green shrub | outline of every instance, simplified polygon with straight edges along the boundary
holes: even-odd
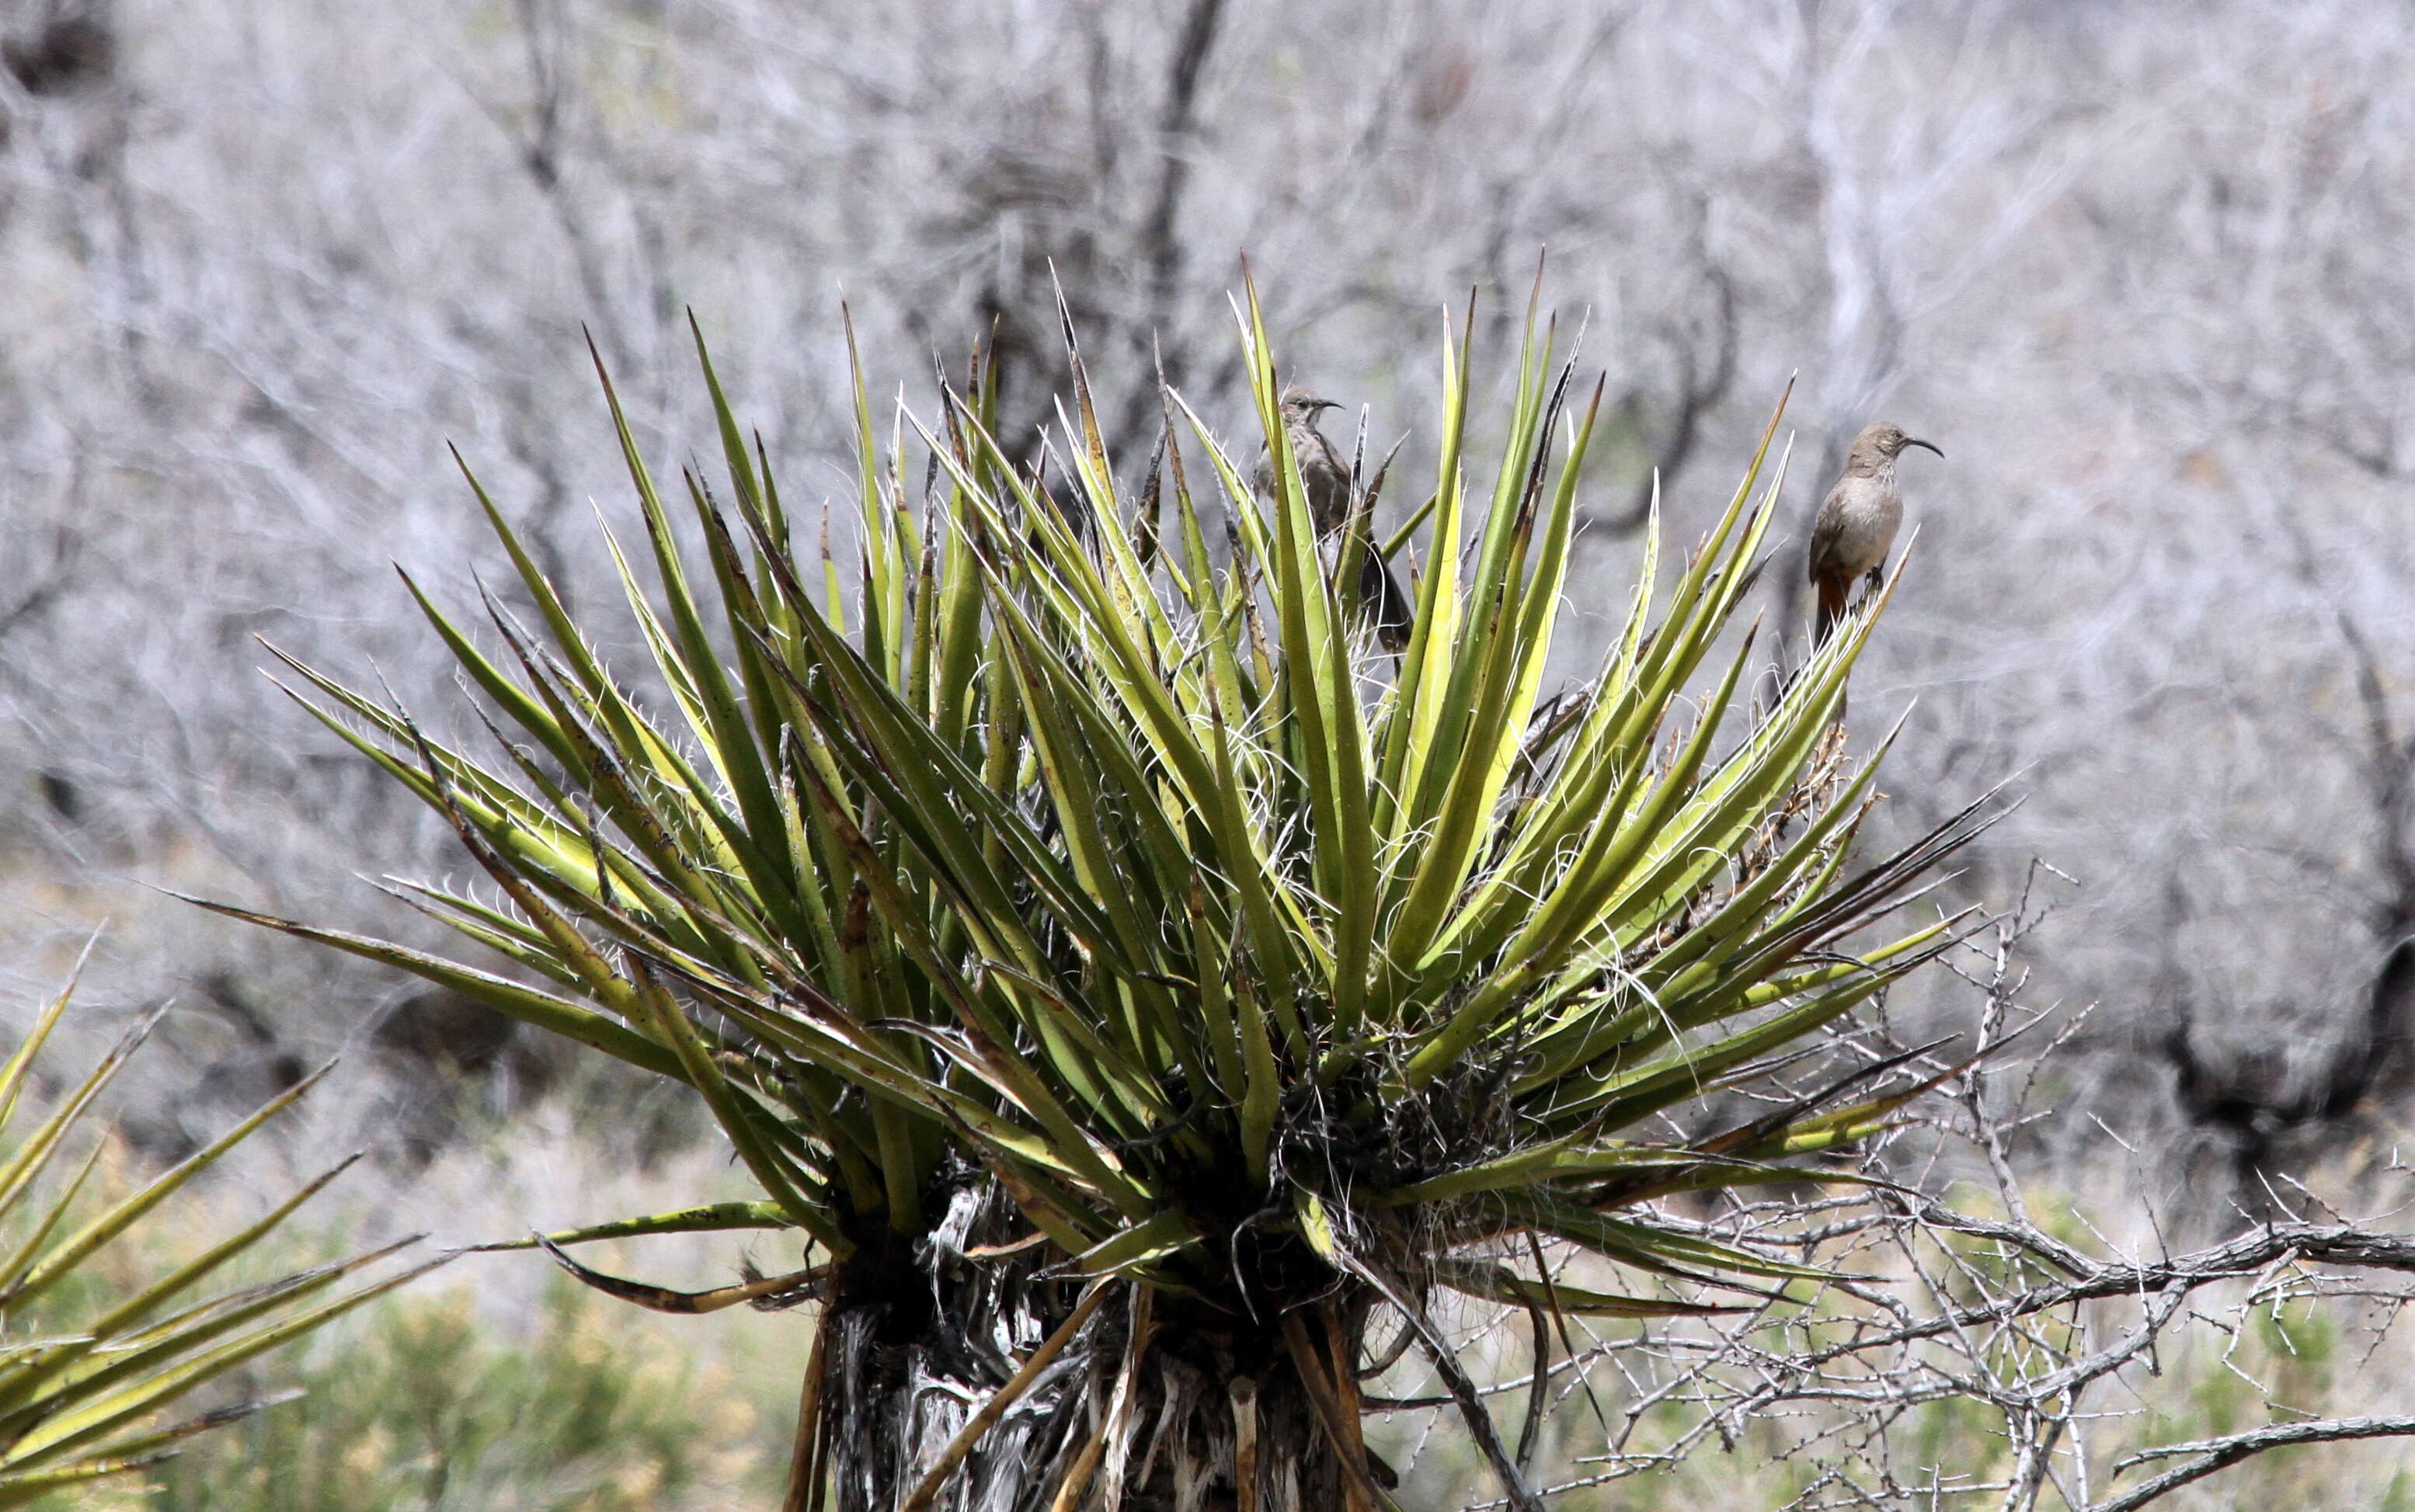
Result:
[[[1665,572],[1656,528],[1625,627],[1598,675],[1550,698],[1543,689],[1596,417],[1530,321],[1489,502],[1467,484],[1468,356],[1446,340],[1444,423],[1413,632],[1397,661],[1374,654],[1353,603],[1372,496],[1328,538],[1310,516],[1254,305],[1242,331],[1259,431],[1277,464],[1269,498],[1177,394],[1138,488],[1111,471],[1081,370],[1048,478],[1016,466],[979,382],[927,427],[902,413],[884,451],[859,380],[852,561],[795,522],[706,367],[728,470],[724,498],[687,475],[697,559],[613,404],[653,572],[623,583],[669,702],[652,709],[605,664],[489,501],[537,625],[489,601],[493,654],[425,596],[421,606],[490,709],[495,754],[433,741],[406,714],[298,666],[327,722],[449,820],[498,894],[421,888],[412,895],[523,973],[512,980],[362,937],[262,921],[413,971],[698,1090],[764,1194],[711,1220],[793,1227],[820,1261],[760,1289],[824,1296],[799,1495],[884,1512],[965,1470],[952,1496],[1038,1508],[1123,1465],[1233,1487],[1268,1510],[1378,1497],[1358,1444],[1357,1377],[1369,1318],[1387,1307],[1411,1323],[1514,1497],[1529,1495],[1426,1312],[1433,1291],[1618,1319],[1700,1311],[1654,1282],[1777,1285],[1818,1271],[1665,1222],[1652,1204],[1668,1194],[1812,1178],[1786,1159],[1851,1145],[1902,1101],[1849,1081],[1733,1127],[1672,1137],[1671,1118],[1752,1077],[1944,947],[1946,922],[1860,944],[1973,829],[1969,813],[1874,865],[1851,860],[1876,770],[1848,771],[1833,720],[1875,605],[1761,707],[1752,638],[1723,636],[1754,577],[1779,489],[1763,470],[1777,422],[1707,538]],[[1639,1280],[1626,1295],[1559,1285],[1522,1265],[1547,1241],[1606,1256]],[[967,1421],[982,1400],[1013,1414],[987,1439]]]

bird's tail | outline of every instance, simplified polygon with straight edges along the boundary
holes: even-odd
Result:
[[[1813,646],[1815,651],[1824,645],[1846,612],[1850,577],[1823,575],[1814,578],[1817,600]],[[1845,716],[1847,706],[1847,691],[1840,685],[1833,718],[1841,724]]]
[[[1815,649],[1825,644],[1836,625],[1846,614],[1849,579],[1838,576],[1822,575],[1814,578],[1817,600],[1813,645]]]
[[[1362,554],[1359,591],[1362,610],[1372,621],[1378,644],[1388,654],[1399,656],[1407,650],[1414,621],[1415,603],[1379,553],[1370,547]]]

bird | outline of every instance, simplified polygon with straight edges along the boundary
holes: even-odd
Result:
[[[1290,447],[1298,465],[1308,512],[1321,540],[1337,534],[1350,522],[1356,499],[1350,471],[1318,426],[1322,411],[1342,407],[1297,382],[1285,388],[1279,404]],[[1396,657],[1407,649],[1415,604],[1371,541],[1360,551],[1358,594],[1362,609],[1372,621],[1379,646]],[[1259,495],[1271,501],[1276,491],[1275,461],[1270,447],[1262,447],[1252,479]]]
[[[1907,447],[1918,446],[1942,457],[1942,450],[1928,441],[1910,437],[1899,426],[1882,421],[1867,426],[1852,442],[1843,473],[1827,493],[1815,519],[1808,552],[1808,577],[1817,591],[1814,646],[1823,644],[1846,610],[1848,593],[1854,580],[1865,576],[1873,590],[1882,580],[1882,568],[1901,522],[1903,500],[1895,471],[1897,457]]]
[[[1318,417],[1323,410],[1342,408],[1338,402],[1322,397],[1299,383],[1286,387],[1279,403],[1289,443],[1298,468],[1309,513],[1320,536],[1332,532],[1346,521],[1353,501],[1350,473],[1330,441],[1319,429]],[[1270,447],[1262,447],[1253,474],[1253,484],[1261,495],[1271,500],[1276,492],[1275,462]]]

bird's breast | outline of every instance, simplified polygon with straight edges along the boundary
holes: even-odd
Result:
[[[1902,518],[1901,494],[1885,479],[1849,477],[1832,493],[1822,512],[1815,550],[1836,570],[1850,576],[1857,576],[1878,565],[1891,546]]]

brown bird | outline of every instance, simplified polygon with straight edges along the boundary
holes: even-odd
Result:
[[[1808,554],[1808,576],[1816,591],[1815,645],[1823,644],[1846,610],[1848,593],[1854,580],[1866,576],[1872,589],[1881,583],[1882,565],[1902,520],[1902,495],[1895,472],[1896,458],[1906,447],[1918,446],[1942,457],[1942,451],[1928,441],[1912,438],[1893,423],[1877,422],[1865,428],[1852,442],[1843,473],[1829,491],[1815,519]]]
[[[1323,410],[1342,407],[1336,401],[1323,398],[1297,382],[1286,388],[1279,403],[1289,443],[1298,464],[1310,515],[1320,535],[1336,530],[1346,520],[1353,502],[1350,473],[1332,443],[1320,431],[1317,419]],[[1262,446],[1253,474],[1253,485],[1261,495],[1271,500],[1275,494],[1274,458],[1269,448]]]
[[[1287,439],[1298,467],[1308,511],[1320,538],[1333,536],[1349,522],[1356,501],[1350,471],[1318,426],[1321,411],[1342,407],[1297,383],[1287,386],[1279,403]],[[1372,619],[1379,645],[1395,656],[1407,649],[1415,605],[1371,542],[1361,552],[1358,590],[1362,609]],[[1275,462],[1270,448],[1262,446],[1252,479],[1259,495],[1271,501],[1275,494]]]

